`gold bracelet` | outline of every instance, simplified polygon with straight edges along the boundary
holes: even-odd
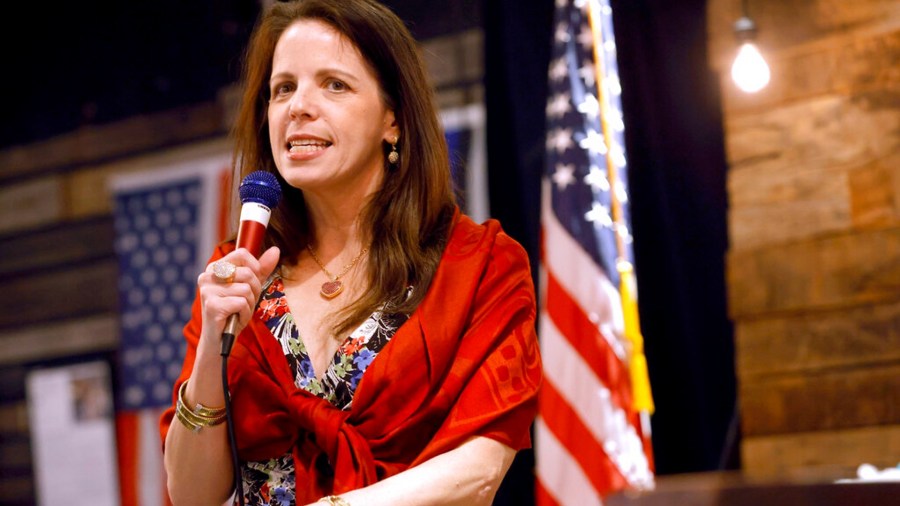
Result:
[[[316,502],[322,502],[329,505],[334,506],[352,506],[349,501],[339,496],[335,495],[330,495],[321,498]]]
[[[207,407],[200,403],[197,403],[194,408],[193,412],[199,416],[209,418],[217,418],[226,414],[226,410],[224,406],[222,407],[213,408]],[[181,386],[179,390],[179,398],[185,405],[187,404],[184,400],[184,395],[188,381],[186,380]]]
[[[181,422],[183,426],[196,433],[200,431],[202,427],[189,419],[183,414],[184,409],[180,402],[176,406],[175,414],[177,419]]]
[[[176,403],[175,415],[184,426],[195,433],[200,431],[204,427],[208,427],[218,425],[225,421],[226,417],[226,411],[224,407],[218,408],[210,408],[198,403],[193,411],[189,408],[184,398],[187,382],[186,380],[180,387]]]

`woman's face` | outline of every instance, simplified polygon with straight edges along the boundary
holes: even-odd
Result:
[[[281,175],[289,184],[312,194],[364,197],[379,189],[383,177],[384,165],[382,143],[399,135],[393,112],[383,102],[376,77],[354,45],[329,25],[315,20],[301,20],[293,23],[282,35],[275,48],[269,85],[270,99],[268,110],[269,135],[275,163]]]

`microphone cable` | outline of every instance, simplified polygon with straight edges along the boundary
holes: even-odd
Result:
[[[222,359],[222,384],[225,402],[227,430],[231,451],[233,469],[234,489],[240,506],[244,506],[244,500],[242,476],[238,454],[236,438],[233,420],[233,414],[231,404],[231,396],[228,384],[228,379],[227,368],[229,353],[224,348],[221,353]],[[226,333],[223,336],[223,340],[229,339],[232,343],[235,337]]]

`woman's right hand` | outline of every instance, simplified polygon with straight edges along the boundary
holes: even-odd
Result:
[[[213,273],[213,264],[208,265],[198,279],[202,323],[199,341],[190,378],[183,393],[185,404],[192,406],[197,404],[217,408],[226,404],[221,375],[222,356],[221,351],[222,332],[231,314],[237,315],[236,335],[247,325],[251,318],[264,282],[276,267],[280,254],[279,248],[271,247],[258,260],[245,249],[238,249],[221,258],[237,266],[231,281],[220,280]],[[222,504],[234,488],[230,448],[224,424],[212,425],[195,433],[177,421],[173,421],[166,436],[164,459],[168,477],[168,490],[174,504]]]
[[[229,317],[234,314],[238,317],[235,336],[248,324],[261,293],[262,285],[278,264],[280,253],[278,247],[271,247],[261,255],[258,260],[248,251],[243,248],[236,249],[219,260],[233,263],[236,267],[233,279],[229,282],[219,279],[213,272],[213,263],[209,264],[206,269],[198,278],[198,285],[201,305],[202,327],[199,348],[218,355],[221,349],[222,333]]]

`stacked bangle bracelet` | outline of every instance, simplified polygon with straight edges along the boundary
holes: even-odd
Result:
[[[188,407],[184,397],[187,381],[185,381],[179,389],[175,412],[176,416],[184,426],[194,432],[198,432],[204,427],[211,427],[222,423],[226,418],[226,411],[224,407],[216,408],[210,408],[198,403],[195,405],[194,410]]]

